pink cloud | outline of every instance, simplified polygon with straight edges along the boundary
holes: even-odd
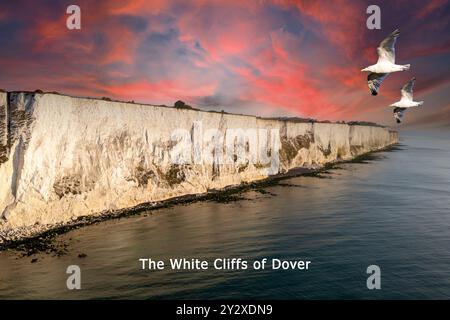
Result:
[[[447,4],[448,4],[448,0],[430,0],[426,2],[423,8],[419,11],[416,13],[417,18],[422,19],[428,15],[434,12],[440,8],[441,8]]]
[[[14,63],[14,69],[7,64],[14,59],[0,59],[0,63],[8,73],[11,86],[33,86],[83,95],[109,95],[114,98],[147,102],[169,103],[177,99],[184,99],[193,104],[217,97],[219,106],[222,101],[240,102],[244,105],[257,105],[265,113],[280,110],[306,117],[329,118],[336,120],[343,118],[362,118],[366,115],[384,117],[382,106],[390,99],[396,99],[405,74],[389,77],[383,85],[380,96],[374,99],[367,94],[366,74],[360,72],[361,67],[376,60],[375,46],[383,34],[377,31],[369,33],[365,26],[365,3],[346,0],[338,0],[333,2],[292,0],[253,1],[198,0],[185,2],[181,5],[178,1],[111,0],[107,2],[81,1],[83,21],[82,32],[74,33],[64,28],[66,16],[63,12],[49,13],[38,19],[31,19],[22,35],[34,57]],[[424,20],[417,26],[409,19],[407,25],[427,41],[417,42],[402,36],[402,55],[408,54],[408,59],[421,58],[420,63],[431,65],[432,61],[424,58],[448,53],[450,49],[448,41],[433,41],[433,37],[445,23],[432,21],[426,18],[439,11],[446,2],[436,0],[410,13]],[[449,78],[438,73],[432,77],[422,77],[421,89],[432,93]],[[133,28],[135,20],[145,22],[138,32]],[[9,10],[0,13],[0,21],[9,18]],[[220,100],[223,95],[230,99]]]

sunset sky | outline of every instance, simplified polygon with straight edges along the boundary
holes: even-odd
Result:
[[[405,113],[405,125],[422,127],[450,127],[450,0],[353,1],[349,0],[326,1],[256,0],[188,0],[180,1],[158,0],[119,0],[23,1],[2,1],[0,9],[0,88],[7,90],[33,90],[56,91],[73,95],[103,97],[147,103],[172,105],[178,99],[206,110],[217,110],[266,116],[294,116],[333,120],[362,120],[397,126],[388,105],[398,100],[401,86],[412,77],[416,76],[415,100],[426,100],[423,108]],[[411,70],[390,75],[384,82],[377,97],[370,96],[366,83],[367,74],[359,70],[376,62],[376,45],[397,27],[401,33],[397,45],[397,63],[412,65]],[[71,3],[81,6],[81,30],[67,30],[66,25],[66,9]],[[381,30],[367,30],[366,25],[366,7],[377,3],[381,8]]]

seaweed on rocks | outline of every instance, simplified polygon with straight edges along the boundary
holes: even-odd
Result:
[[[321,178],[331,178],[325,174],[330,174],[332,170],[343,168],[338,164],[345,163],[368,163],[371,161],[382,159],[381,152],[390,152],[402,150],[402,146],[397,144],[361,155],[352,160],[329,163],[317,169],[296,168],[285,173],[279,174],[260,180],[227,187],[217,190],[209,190],[205,193],[201,194],[194,194],[181,196],[163,201],[144,203],[131,208],[103,212],[93,216],[83,216],[73,219],[68,223],[49,226],[36,226],[31,232],[29,229],[19,230],[15,230],[12,235],[4,232],[0,232],[0,251],[5,250],[14,250],[22,252],[23,256],[30,256],[42,252],[55,255],[60,256],[68,252],[68,244],[60,241],[54,241],[57,236],[82,227],[98,223],[107,220],[118,219],[141,214],[147,215],[156,210],[171,207],[175,205],[185,204],[189,204],[200,201],[212,201],[224,204],[244,200],[249,200],[242,195],[247,191],[252,191],[276,196],[265,189],[272,186],[293,187],[304,187],[300,185],[292,185],[283,181],[296,177],[303,176]],[[180,179],[179,175],[173,174],[176,179]],[[173,172],[177,171],[175,168]]]

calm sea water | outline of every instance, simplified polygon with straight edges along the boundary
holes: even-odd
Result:
[[[35,299],[48,298],[67,299],[92,298],[115,299],[166,299],[272,298],[279,299],[377,299],[394,298],[409,299],[450,298],[450,141],[448,132],[431,134],[402,134],[401,150],[381,153],[382,158],[365,164],[345,164],[327,174],[326,178],[300,177],[284,180],[281,185],[265,188],[265,193],[250,191],[242,195],[245,199],[228,203],[202,202],[158,210],[151,214],[110,221],[82,228],[57,237],[54,242],[67,245],[68,253],[60,257],[44,253],[22,258],[18,252],[0,252],[0,298],[15,298]],[[312,261],[309,271],[289,270],[263,270],[219,271],[211,269],[206,271],[142,271],[138,259],[143,257],[164,260],[183,257],[204,259],[212,262],[216,258],[241,258],[251,262],[265,257],[287,260],[307,259]],[[79,265],[82,271],[82,290],[66,290],[66,267],[73,264]],[[368,290],[366,286],[366,268],[374,263],[381,268],[381,290]],[[88,255],[80,259],[79,254]]]

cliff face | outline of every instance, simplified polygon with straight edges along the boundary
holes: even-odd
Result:
[[[259,179],[297,167],[317,167],[334,160],[347,160],[363,153],[379,149],[397,142],[397,134],[381,127],[320,123],[298,123],[245,116],[78,98],[52,94],[0,93],[0,202],[1,228],[14,228],[39,224],[52,224],[65,222],[82,215],[93,215],[101,212],[131,207],[145,202],[158,201],[181,195],[197,193]]]

